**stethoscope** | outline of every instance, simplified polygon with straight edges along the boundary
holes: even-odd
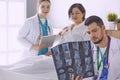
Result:
[[[108,61],[109,59],[108,60],[109,56],[110,43],[111,39],[109,35],[108,37],[108,44],[106,49],[103,55],[102,56],[102,52],[101,52],[99,47],[97,47],[97,75],[94,76],[96,77],[95,80],[96,80],[99,74],[99,70],[101,66],[102,61],[103,63],[103,67],[107,69],[108,71],[109,67],[109,63]],[[99,61],[99,52],[101,56],[101,61]]]
[[[38,17],[39,24],[40,30],[40,34],[42,34],[42,30],[41,29],[42,23],[39,16]],[[49,32],[51,33],[50,27],[49,27],[47,19],[45,19],[45,22],[47,26]]]

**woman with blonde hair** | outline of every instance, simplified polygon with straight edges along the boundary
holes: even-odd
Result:
[[[49,13],[51,4],[50,0],[38,0],[37,5],[37,13],[36,15],[31,17],[26,20],[23,26],[19,32],[19,38],[18,38],[22,44],[25,48],[24,53],[24,55],[29,56],[33,56],[46,55],[50,55],[48,47],[46,47],[46,44],[39,44],[42,36],[45,36],[52,35],[53,31],[52,32],[52,27],[48,19],[47,18],[47,14]]]

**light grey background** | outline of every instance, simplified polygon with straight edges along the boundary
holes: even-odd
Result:
[[[36,6],[37,0],[27,0],[27,4],[26,2],[27,6],[27,7],[26,11],[27,9],[26,15],[27,13],[27,18],[28,18],[36,14]]]

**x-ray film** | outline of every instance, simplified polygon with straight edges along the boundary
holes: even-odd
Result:
[[[58,76],[58,80],[71,80],[72,78],[72,74],[74,74],[76,76],[82,76],[84,78],[93,77],[94,75],[93,59],[91,47],[90,41],[80,41],[76,42],[69,42],[61,44],[60,44],[56,46],[51,49],[54,62],[56,70]]]

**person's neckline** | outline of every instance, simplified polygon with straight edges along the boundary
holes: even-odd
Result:
[[[41,16],[43,15],[38,14],[38,16],[42,21],[42,19],[46,19],[46,16]]]

